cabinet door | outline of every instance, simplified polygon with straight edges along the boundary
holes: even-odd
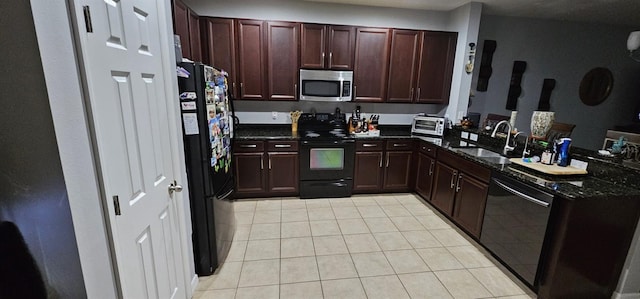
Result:
[[[199,16],[189,9],[189,39],[191,55],[187,56],[192,60],[201,62],[202,60],[201,40],[200,31],[200,21]]]
[[[268,155],[269,178],[268,191],[272,193],[287,194],[293,195],[298,193],[299,177],[299,157],[297,153],[289,152],[269,152]]]
[[[354,187],[354,191],[375,192],[379,191],[381,189],[383,176],[382,174],[383,152],[356,152],[355,155]]]
[[[435,176],[431,201],[433,205],[447,215],[451,216],[453,211],[453,206],[455,194],[455,185],[458,171],[449,166],[440,162],[436,162],[435,171]]]
[[[327,50],[328,54],[325,53],[325,60],[328,59],[327,66],[332,69],[343,69],[352,70],[354,66],[353,59],[354,61],[354,54],[356,35],[356,31],[355,27],[349,26],[329,26],[327,37]]]
[[[236,55],[235,32],[233,19],[217,18],[206,18],[203,22],[203,31],[206,38],[206,51],[203,56],[203,61],[207,64],[225,70],[228,74],[229,85],[233,94],[233,98],[237,98],[236,73]]]
[[[415,94],[416,79],[421,42],[422,35],[420,31],[404,30],[396,30],[394,29],[392,33],[390,57],[389,70],[389,77],[387,102],[412,102]]]
[[[181,48],[183,57],[190,57],[191,53],[189,37],[189,9],[179,0],[175,0],[173,3],[173,20],[174,30],[175,34],[180,37]]]
[[[416,184],[415,188],[417,193],[421,195],[424,199],[429,200],[431,199],[431,194],[432,188],[436,162],[434,158],[430,157],[423,153],[419,153],[418,156]]]
[[[326,44],[325,46],[326,25],[314,24],[301,24],[301,46],[300,50],[301,60],[301,68],[313,68],[320,69],[325,67],[325,55]]]
[[[461,226],[478,239],[480,235],[486,203],[488,190],[488,185],[463,173],[458,175],[456,187],[455,207],[454,208],[453,219]]]
[[[290,22],[270,22],[267,22],[267,32],[268,92],[270,100],[296,100],[299,66],[298,52],[299,40],[299,24]]]
[[[264,155],[261,151],[257,153],[234,153],[234,159],[236,174],[236,193],[240,195],[244,193],[249,193],[253,194],[258,193],[263,193],[267,191],[265,184],[264,162]]]
[[[260,100],[267,99],[267,92],[265,76],[266,76],[264,41],[264,24],[262,21],[250,20],[237,20],[238,50],[238,56],[239,68],[238,72],[239,90],[240,99],[245,99]]]
[[[384,182],[383,189],[390,191],[406,191],[410,189],[411,169],[411,163],[413,152],[405,151],[388,151],[385,156],[386,160],[384,174]]]
[[[390,36],[389,29],[371,28],[358,28],[356,36],[356,44],[354,72],[354,95],[356,101],[371,102],[383,102],[386,97],[386,90],[388,73],[389,47]]]
[[[426,103],[447,104],[449,99],[455,52],[457,33],[445,32],[424,32],[421,54],[420,65],[418,72],[418,85],[416,98],[418,103]]]

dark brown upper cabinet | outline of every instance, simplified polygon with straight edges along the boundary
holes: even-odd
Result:
[[[181,47],[183,57],[191,57],[191,52],[189,40],[189,8],[180,1],[176,0],[173,3],[173,23],[174,33],[180,37]]]
[[[268,86],[268,94],[270,100],[296,100],[298,78],[299,72],[299,42],[300,38],[299,29],[299,24],[291,22],[282,22],[268,21],[266,26],[267,30],[267,46],[266,51],[268,66],[267,70]]]
[[[392,33],[390,57],[387,102],[405,102],[409,103],[413,101],[416,90],[416,78],[420,57],[420,49],[422,41],[422,31],[402,30],[394,29]]]
[[[421,49],[420,60],[417,81],[417,86],[415,98],[417,103],[447,104],[449,101],[449,96],[451,85],[457,37],[457,33],[453,32],[437,32],[423,31],[424,36]]]
[[[266,73],[267,75],[266,64],[264,33],[265,22],[257,20],[237,20],[238,64],[238,70],[239,98],[243,99],[258,100],[263,100],[268,98],[267,94]]]
[[[383,102],[386,97],[386,90],[388,74],[390,38],[391,37],[390,30],[385,28],[358,28],[356,35],[356,44],[354,70],[354,89],[353,93],[356,101],[365,102]]]
[[[191,55],[187,56],[192,60],[202,62],[202,49],[200,30],[200,20],[199,16],[189,9],[189,40]]]
[[[237,89],[236,50],[234,20],[225,18],[201,18],[201,31],[204,38],[204,50],[203,61],[204,63],[226,71],[228,74],[229,85],[234,99],[238,98]]]
[[[355,27],[349,26],[337,26],[317,24],[301,24],[301,68],[329,69],[353,69],[353,64],[356,32]]]

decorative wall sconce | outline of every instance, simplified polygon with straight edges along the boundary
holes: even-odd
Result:
[[[469,51],[469,57],[467,62],[465,66],[465,70],[467,74],[471,74],[473,70],[474,66],[475,57],[476,51],[475,46],[477,45],[474,43],[469,43],[470,50]]]
[[[627,47],[630,52],[630,57],[635,60],[639,62],[640,62],[640,31],[633,31],[635,32],[631,32],[628,38],[627,43]]]

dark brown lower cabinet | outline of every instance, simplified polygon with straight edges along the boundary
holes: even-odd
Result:
[[[355,159],[354,182],[353,184],[354,192],[376,192],[381,189],[383,177],[382,171],[383,155],[383,151],[377,152],[355,152]]]
[[[266,173],[264,171],[264,156],[263,152],[258,152],[256,153],[234,153],[234,158],[236,186],[235,191],[236,195],[263,193],[267,191],[264,177]]]
[[[236,183],[235,195],[237,198],[256,197],[285,196],[296,196],[299,192],[299,164],[298,145],[297,141],[258,141],[240,141],[236,142],[234,156]]]
[[[414,177],[415,169],[412,164],[414,152],[413,140],[409,139],[404,140],[372,141],[357,141],[356,146],[354,180],[354,193],[361,193],[386,192],[404,192],[411,191],[414,186]]]
[[[479,238],[482,226],[488,190],[488,184],[491,174],[490,170],[472,162],[464,159],[454,154],[446,152],[438,153],[438,161],[435,167],[435,174],[434,187],[431,198],[431,203],[449,217],[458,225],[474,237]]]
[[[452,217],[456,223],[457,223],[478,239],[479,238],[483,221],[488,189],[488,184],[463,173],[460,173],[457,178],[455,203]]]
[[[269,183],[268,188],[269,193],[298,194],[299,178],[299,157],[297,152],[268,152],[268,164],[269,168],[268,179]]]
[[[432,191],[434,187],[435,169],[437,161],[438,146],[432,143],[424,141],[420,141],[418,145],[418,149],[416,152],[416,160],[417,158],[416,169],[415,192],[422,196],[426,201],[431,201]]]

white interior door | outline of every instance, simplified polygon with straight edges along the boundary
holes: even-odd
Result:
[[[97,150],[97,156],[113,241],[116,270],[123,298],[186,298],[184,265],[181,254],[177,212],[168,188],[174,182],[175,172],[172,164],[177,157],[171,150],[173,141],[169,136],[169,126],[176,126],[169,116],[173,95],[166,95],[165,85],[175,78],[174,74],[163,73],[163,64],[171,63],[168,52],[172,49],[160,47],[168,39],[166,13],[168,1],[163,2],[152,0],[76,0],[76,15],[85,8],[84,15],[77,15],[77,21],[81,50],[89,97],[89,107]],[[84,22],[90,19],[90,27]]]

